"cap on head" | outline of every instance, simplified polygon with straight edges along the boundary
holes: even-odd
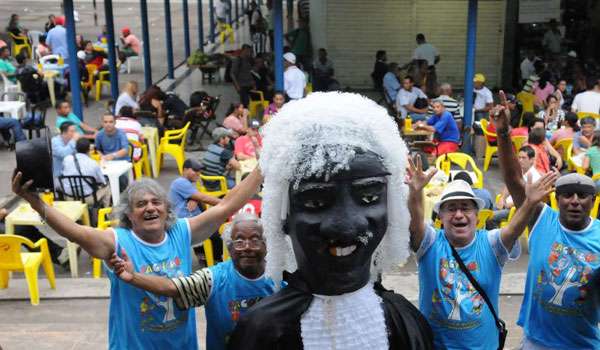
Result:
[[[232,131],[229,129],[222,127],[218,127],[214,129],[212,133],[212,136],[214,140],[219,140],[224,137],[228,136],[232,136]]]
[[[440,201],[435,204],[433,209],[435,213],[439,213],[440,207],[446,202],[453,200],[459,200],[464,199],[471,200],[475,202],[479,210],[483,209],[486,206],[483,200],[475,196],[469,184],[463,180],[454,180],[448,184],[442,193]]]
[[[121,30],[121,31],[123,35],[130,34],[130,28],[128,27],[123,27]]]
[[[557,195],[560,195],[564,193],[570,193],[574,192],[583,193],[587,193],[591,195],[596,195],[596,187],[594,181],[589,177],[581,174],[575,173],[571,173],[562,176],[556,181],[555,186]]]
[[[485,83],[486,79],[484,75],[480,73],[476,73],[473,80],[474,82],[478,82]]]
[[[55,24],[58,25],[64,26],[65,21],[65,17],[63,16],[59,16],[55,18]]]
[[[296,62],[296,56],[292,52],[288,52],[283,55],[284,60],[292,64],[295,64]]]
[[[199,162],[190,158],[189,158],[185,160],[183,165],[183,169],[191,169],[197,172],[203,169],[203,165]]]

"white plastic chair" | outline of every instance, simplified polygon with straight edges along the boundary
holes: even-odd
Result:
[[[19,83],[14,83],[10,80],[8,78],[3,72],[0,72],[0,76],[2,77],[3,84],[3,88],[2,92],[5,93],[17,92],[21,92],[21,88]]]
[[[143,51],[139,51],[141,52],[136,56],[133,56],[127,57],[126,64],[127,70],[127,74],[130,74],[131,70],[131,63],[133,60],[138,61],[140,60],[142,55],[143,55]],[[143,41],[141,41],[140,44],[143,48]]]
[[[55,54],[50,54],[52,55],[47,55],[43,57],[41,57],[39,61],[42,65],[51,64],[57,64],[59,60],[60,56]]]

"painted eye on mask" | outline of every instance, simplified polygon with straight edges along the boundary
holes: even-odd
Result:
[[[379,201],[380,197],[378,194],[363,194],[360,199],[363,204],[373,204]]]
[[[321,209],[326,207],[326,203],[324,200],[314,199],[307,199],[302,202],[302,205],[307,209],[312,210],[316,210]]]

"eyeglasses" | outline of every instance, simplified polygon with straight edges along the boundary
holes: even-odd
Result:
[[[262,248],[262,244],[264,243],[264,239],[253,238],[251,239],[237,239],[232,241],[232,245],[235,250],[244,250],[247,244],[249,248],[253,250],[257,250]]]
[[[472,213],[477,209],[473,206],[465,206],[461,207],[457,206],[452,206],[448,207],[442,208],[442,211],[445,212],[449,213],[453,215],[457,213],[459,210],[464,214],[468,214]]]

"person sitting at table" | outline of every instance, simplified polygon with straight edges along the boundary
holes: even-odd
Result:
[[[83,121],[72,112],[71,106],[68,101],[62,100],[64,101],[59,101],[56,105],[57,116],[55,125],[58,130],[64,122],[70,122],[75,125],[76,131],[81,135],[86,138],[90,139],[94,139],[97,133],[97,129],[93,128]]]
[[[142,127],[138,120],[135,117],[133,108],[129,106],[124,106],[120,108],[118,115],[116,119],[116,128],[122,131],[126,134],[128,140],[132,140],[140,142],[143,142],[143,138]]]
[[[21,141],[27,139],[22,129],[22,125],[20,124],[19,120],[13,118],[9,116],[0,117],[0,134],[9,145],[11,148],[16,142]],[[11,131],[15,142],[10,142],[11,138]]]
[[[101,154],[101,158],[106,161],[117,160],[130,160],[128,152],[129,145],[126,134],[123,131],[116,128],[116,119],[114,115],[106,114],[102,118],[102,123],[103,129],[97,133],[95,140],[95,149]]]
[[[48,244],[48,248],[52,262],[64,268],[67,268],[69,260],[68,249],[64,248],[48,237],[41,233],[37,227],[32,225],[15,225],[13,234],[24,237],[34,242],[34,243],[43,238],[47,240]],[[5,219],[9,212],[6,208],[0,208],[0,232],[6,232]],[[29,247],[25,246],[29,251]]]
[[[0,73],[2,73],[13,83],[17,83],[16,76],[16,68],[11,59],[9,47],[5,46],[0,48]]]
[[[561,125],[561,128],[553,132],[552,136],[549,141],[554,147],[559,141],[565,139],[573,139],[575,134],[575,133],[579,131],[578,118],[576,114],[572,112],[567,112],[564,121]],[[558,153],[562,152],[561,148]]]
[[[402,87],[398,92],[396,98],[396,107],[401,119],[406,119],[409,115],[413,121],[422,121],[426,119],[427,107],[428,107],[427,96],[418,87],[414,86],[414,80],[412,76],[406,75],[402,81]]]
[[[95,74],[97,75],[99,72],[108,70],[108,58],[107,54],[103,50],[99,50],[95,49],[91,41],[86,41],[82,44],[84,48],[83,50],[85,54],[85,58],[84,60],[86,64],[91,64],[97,67]]]
[[[432,106],[435,114],[429,118],[425,123],[421,121],[417,122],[415,126],[415,130],[424,130],[435,133],[434,141],[437,146],[424,150],[428,153],[433,153],[438,156],[447,153],[455,152],[459,149],[460,135],[456,122],[450,112],[446,111],[444,106],[443,101],[437,99],[432,102]]]
[[[118,55],[121,62],[121,73],[126,72],[126,67],[124,64],[128,57],[139,56],[141,51],[141,43],[139,39],[135,35],[131,34],[129,27],[124,27],[121,31],[120,42],[121,40],[122,45],[119,49]]]
[[[115,104],[115,113],[119,114],[123,106],[128,106],[135,110],[139,109],[139,105],[137,101],[138,87],[138,83],[135,81],[128,81],[125,85]]]
[[[27,54],[21,53],[16,56],[17,65],[16,76],[20,84],[22,92],[26,94],[29,103],[38,103],[49,99],[49,93],[48,86],[44,79],[43,73],[35,67],[28,63]],[[63,92],[62,86],[59,84],[55,84],[55,88],[57,95],[62,96]]]
[[[50,50],[46,43],[46,36],[47,35],[43,34],[39,36],[38,44],[36,48],[36,55],[40,58],[49,55],[51,51]]]
[[[165,93],[156,85],[152,85],[139,97],[139,107],[140,111],[148,112],[153,114],[153,117],[143,117],[138,120],[144,125],[148,125],[158,127],[160,132],[166,118],[166,114],[163,108],[163,103],[167,97]]]
[[[248,118],[249,112],[247,108],[245,108],[243,103],[239,102],[239,103],[231,105],[226,117],[223,122],[223,126],[228,129],[233,130],[233,139],[235,139],[242,135],[246,134],[248,127]]]
[[[273,95],[272,102],[264,112],[263,119],[263,124],[267,123],[278,111],[278,110],[282,108],[285,103],[285,93],[281,91],[275,91]]]
[[[229,170],[240,170],[240,164],[235,158],[233,152],[228,147],[234,131],[222,127],[218,127],[213,130],[212,135],[214,142],[209,146],[204,154],[202,161],[204,168],[202,172],[204,175],[213,176],[226,176],[228,188],[233,188],[235,185],[235,179],[228,174]],[[210,189],[217,187],[218,183],[204,182],[205,186]]]
[[[545,122],[547,126],[548,130],[554,131],[563,123],[565,116],[565,111],[559,107],[559,102],[558,98],[554,95],[549,95],[546,99],[546,104],[545,109],[540,111],[537,116],[538,118],[542,118]]]
[[[235,141],[234,150],[235,157],[239,160],[256,159],[256,146],[262,147],[262,139],[258,131],[260,127],[260,123],[256,120],[252,120],[250,124],[246,134],[237,138]]]
[[[79,138],[75,144],[75,148],[76,152],[67,156],[63,160],[63,165],[62,176],[88,176],[93,177],[99,186],[96,192],[96,198],[102,207],[109,207],[111,195],[110,189],[107,185],[106,180],[99,165],[96,161],[89,157],[90,145],[90,140],[83,138]],[[89,206],[94,205],[94,199],[92,195],[93,190],[87,182],[83,181],[81,189],[85,197],[85,201]],[[69,181],[63,181],[62,187],[69,201],[73,194]]]
[[[67,121],[62,123],[59,129],[61,133],[51,138],[52,156],[52,160],[54,183],[59,189],[57,178],[62,175],[63,165],[63,161],[66,156],[75,153],[75,144],[81,135],[76,130],[75,126],[71,121]]]

